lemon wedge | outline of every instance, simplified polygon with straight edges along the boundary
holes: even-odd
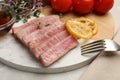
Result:
[[[88,39],[92,37],[96,34],[97,34],[98,30],[98,26],[97,23],[90,19],[83,17],[79,18],[77,18],[68,20],[66,23],[66,27],[67,29],[70,33],[72,35],[77,38],[79,38]]]

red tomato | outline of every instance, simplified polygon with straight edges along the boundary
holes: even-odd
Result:
[[[73,2],[73,9],[76,13],[81,14],[86,14],[92,11],[94,4],[94,0],[72,0]]]
[[[103,14],[107,12],[113,7],[114,1],[115,0],[95,0],[94,8],[95,9],[93,10],[99,14]]]
[[[65,13],[69,11],[70,11],[70,10],[72,6],[72,0],[51,0],[51,3],[54,10],[61,13]]]

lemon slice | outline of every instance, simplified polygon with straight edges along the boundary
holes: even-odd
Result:
[[[88,39],[92,37],[96,34],[97,34],[98,30],[98,25],[96,24],[97,23],[92,20],[87,18],[82,17],[80,18],[72,19],[67,21],[66,23],[66,27],[67,29],[70,33],[71,34],[75,37],[77,38],[81,38]]]

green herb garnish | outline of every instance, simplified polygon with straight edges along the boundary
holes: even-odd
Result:
[[[63,16],[63,14],[61,13],[59,13],[59,17],[62,18]]]
[[[51,24],[47,24],[45,25],[46,27],[50,25]]]
[[[39,21],[38,26],[41,30],[42,26],[41,21],[40,23]]]
[[[23,18],[23,23],[26,23],[27,21],[26,17],[24,20]]]
[[[36,10],[34,13],[35,18],[36,17],[39,17],[40,13],[41,13],[40,10]]]

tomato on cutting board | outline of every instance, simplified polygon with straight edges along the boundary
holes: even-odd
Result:
[[[72,4],[72,0],[51,0],[52,8],[57,12],[61,13],[65,13],[71,10]]]
[[[115,0],[94,0],[95,4],[94,2],[94,11],[99,14],[103,14],[107,12],[113,7],[114,1]]]
[[[92,11],[94,4],[94,0],[72,0],[73,2],[73,9],[76,13],[81,14],[86,14]]]

